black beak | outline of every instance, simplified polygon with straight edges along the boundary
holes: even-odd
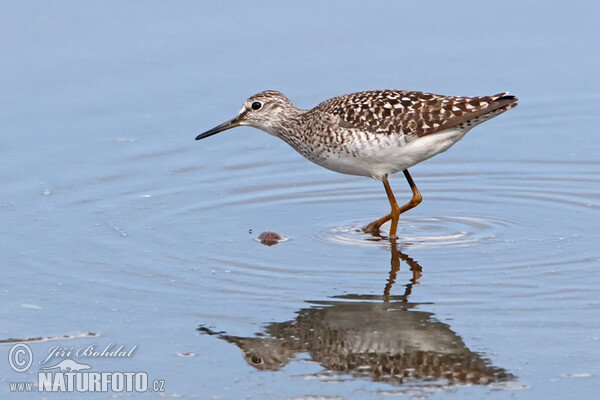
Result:
[[[198,140],[203,139],[216,134],[238,126],[240,125],[241,120],[238,115],[236,117],[207,131],[199,135],[194,139]]]

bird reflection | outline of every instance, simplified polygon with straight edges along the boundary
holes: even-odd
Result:
[[[301,309],[294,320],[266,325],[264,332],[252,337],[241,337],[228,335],[224,332],[216,332],[204,326],[197,328],[200,332],[216,336],[239,347],[247,363],[260,370],[279,370],[300,353],[308,353],[313,360],[329,371],[335,371],[373,380],[399,384],[414,382],[440,381],[444,384],[463,383],[486,384],[513,379],[512,375],[466,347],[462,339],[446,324],[436,320],[433,313],[418,310],[421,304],[408,302],[408,298],[423,272],[419,263],[399,250],[395,242],[391,241],[391,268],[383,295],[353,295],[335,296],[327,301],[309,301],[310,307]],[[391,290],[400,268],[401,260],[409,266],[412,276],[402,295],[390,295]]]

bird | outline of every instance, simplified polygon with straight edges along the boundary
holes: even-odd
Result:
[[[517,98],[505,92],[490,96],[466,97],[441,95],[423,92],[402,90],[371,90],[347,94],[326,100],[309,110],[298,109],[284,94],[275,90],[266,90],[249,97],[235,117],[197,136],[198,141],[238,126],[248,126],[259,129],[281,139],[311,162],[338,173],[369,177],[382,182],[391,206],[391,212],[367,225],[362,230],[375,236],[381,236],[380,227],[390,220],[389,239],[396,238],[399,216],[420,204],[423,198],[408,170],[415,165],[447,150],[464,136],[472,128],[517,106]],[[388,181],[389,176],[402,171],[412,191],[412,198],[404,206],[399,206]]]

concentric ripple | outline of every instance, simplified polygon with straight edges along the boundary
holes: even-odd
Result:
[[[460,247],[496,242],[509,239],[505,238],[505,233],[515,224],[511,221],[498,219],[469,217],[447,216],[443,217],[435,217],[421,218],[415,217],[403,218],[398,225],[397,240],[399,244],[413,248]],[[361,228],[366,225],[366,222],[361,224],[338,226],[325,231],[316,236],[316,239],[338,244],[357,246],[379,246],[378,242],[388,239],[379,238],[363,232]],[[387,236],[388,232],[382,229],[381,233],[383,237]]]

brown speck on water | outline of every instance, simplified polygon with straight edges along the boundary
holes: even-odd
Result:
[[[265,231],[260,234],[257,239],[260,240],[261,244],[269,246],[272,246],[278,243],[282,240],[284,239],[284,237],[275,232],[271,231]]]

